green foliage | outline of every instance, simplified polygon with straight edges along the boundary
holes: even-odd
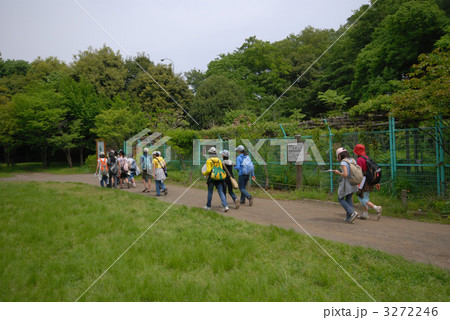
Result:
[[[230,80],[223,76],[215,75],[209,77],[200,85],[196,94],[194,102],[190,111],[191,116],[200,124],[202,128],[208,128],[217,125],[224,124],[225,113],[233,110],[244,109],[245,103],[244,96],[240,89]]]
[[[103,94],[111,98],[122,92],[125,86],[125,82],[127,75],[127,70],[119,52],[115,53],[112,49],[105,45],[100,49],[94,49],[90,46],[87,51],[80,52],[75,56],[75,60],[72,64],[72,73],[76,80],[84,78],[92,84],[96,87],[96,91],[99,95]]]
[[[411,65],[416,61],[420,53],[427,52],[432,49],[433,45],[444,33],[446,22],[445,13],[432,1],[411,1],[402,5],[394,14],[387,16],[373,34],[373,39],[360,53],[356,61],[355,76],[352,87],[356,92],[358,98],[366,99],[374,95],[391,91],[388,81],[394,79],[399,79],[408,72]]]
[[[182,79],[174,74],[171,68],[161,64],[156,65],[150,64],[148,73],[142,72],[138,73],[135,79],[131,80],[128,86],[128,92],[133,100],[140,105],[141,110],[145,113],[150,125],[154,129],[159,128],[165,130],[171,128],[186,127],[188,123],[186,122],[187,112],[189,112],[193,97],[193,93],[189,89],[187,83]]]
[[[325,92],[318,92],[318,99],[324,103],[326,105],[333,111],[342,111],[343,107],[345,106],[347,102],[350,98],[349,97],[345,97],[345,95],[340,95],[335,91],[330,89]]]
[[[84,167],[88,169],[90,173],[91,172],[95,172],[95,171],[97,167],[97,163],[98,159],[96,154],[92,154],[87,157],[84,162]]]
[[[430,124],[439,114],[446,123],[448,116],[448,51],[450,40],[447,2],[439,0],[387,0],[376,2],[370,10],[366,4],[356,10],[338,30],[308,27],[279,41],[271,42],[249,37],[234,51],[222,54],[208,65],[206,72],[195,69],[177,76],[170,66],[153,63],[148,54],[142,53],[125,59],[106,45],[98,49],[90,47],[74,56],[74,61],[68,65],[54,57],[39,58],[30,63],[22,60],[0,60],[0,143],[7,162],[12,164],[14,152],[22,146],[41,150],[44,164],[47,151],[64,151],[70,164],[70,150],[77,148],[84,158],[83,150],[94,152],[94,140],[98,134],[111,139],[106,145],[118,145],[144,127],[160,132],[180,128],[207,129],[200,134],[210,136],[278,137],[282,134],[278,124],[283,124],[288,136],[303,131],[297,124],[305,119],[317,119],[321,123],[324,116],[339,115],[348,108],[350,115],[393,114],[399,121]]]
[[[197,131],[193,130],[185,129],[176,129],[168,131],[166,135],[172,137],[167,143],[176,153],[183,166],[185,160],[189,158],[192,154],[193,142],[195,139],[199,139],[199,135]]]
[[[447,43],[447,47],[438,47],[430,53],[420,55],[418,59],[418,64],[413,65],[412,70],[405,79],[401,81],[393,82],[393,87],[397,88],[391,95],[380,95],[359,104],[350,110],[350,115],[359,115],[380,113],[385,114],[389,113],[399,120],[406,123],[415,124],[425,123],[432,126],[437,116],[441,116],[445,119],[450,116],[448,105],[450,98],[448,87],[450,80],[449,76],[450,60],[449,50],[450,46]],[[441,38],[436,45],[445,46],[448,36],[446,35]]]
[[[129,137],[145,128],[148,123],[144,113],[137,107],[133,105],[130,105],[128,101],[123,100],[117,95],[111,103],[111,108],[101,111],[95,118],[95,126],[92,130],[97,136],[103,138],[107,141],[109,146],[116,149],[121,147],[124,141]]]
[[[8,60],[4,61],[0,55],[0,78],[12,76],[10,75],[20,75],[25,76],[30,68],[30,64],[26,61],[22,60]]]
[[[196,93],[198,89],[201,84],[206,78],[206,74],[203,72],[197,69],[191,69],[193,70],[184,73],[185,78],[186,76],[186,81],[192,90],[194,94]]]

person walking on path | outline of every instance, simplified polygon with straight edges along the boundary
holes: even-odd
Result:
[[[208,177],[207,182],[208,188],[207,203],[204,209],[209,210],[211,209],[211,204],[214,188],[215,186],[217,190],[222,203],[223,211],[226,212],[229,210],[225,194],[224,193],[224,181],[226,177],[222,162],[217,156],[217,152],[215,147],[211,147],[208,151],[208,158],[205,165],[205,170],[202,170],[202,174],[207,177]]]
[[[371,185],[364,179],[359,187],[357,192],[359,201],[363,206],[363,211],[359,218],[364,219],[369,219],[369,208],[374,209],[377,215],[375,219],[380,220],[382,213],[382,206],[377,206],[370,201],[370,192],[373,192],[374,187],[378,190],[380,190],[380,186],[378,182],[376,185]],[[354,148],[353,152],[358,156],[357,163],[361,168],[365,176],[368,169],[367,160],[369,159],[366,154],[365,150],[365,146],[361,144],[357,144]]]
[[[222,156],[224,168],[227,174],[227,176],[225,180],[225,186],[224,191],[225,197],[228,189],[228,192],[233,200],[233,201],[235,205],[235,209],[237,209],[240,207],[240,203],[241,202],[237,201],[237,197],[234,192],[233,190],[233,186],[231,181],[231,177],[234,178],[233,169],[233,164],[231,160],[229,159],[230,155],[228,150],[224,150],[220,153]]]
[[[126,183],[127,187],[130,188],[130,186],[128,178],[129,171],[127,158],[123,150],[120,150],[119,153],[118,164],[119,162],[119,169],[120,187],[122,188],[124,187],[124,183]]]
[[[108,181],[109,177],[108,170],[108,161],[106,157],[104,152],[99,153],[99,157],[95,174],[98,174],[99,179],[101,187],[108,187]]]
[[[140,174],[139,168],[134,158],[130,157],[129,159],[128,157],[129,178],[130,183],[133,188],[136,188],[135,180],[134,177]]]
[[[253,196],[246,190],[246,186],[251,176],[253,181],[255,179],[253,165],[250,158],[247,154],[243,146],[240,145],[235,149],[239,154],[236,160],[236,164],[235,168],[239,173],[238,179],[239,189],[241,193],[240,204],[245,204],[247,198],[249,202],[249,206],[253,206]]]
[[[351,158],[348,152],[345,148],[338,148],[336,151],[337,159],[340,163],[342,171],[334,170],[334,173],[341,176],[338,189],[338,200],[346,212],[346,217],[345,222],[349,223],[353,223],[356,218],[359,214],[354,210],[353,203],[353,195],[357,190],[357,186],[351,184],[349,180],[350,174],[350,165],[347,161],[357,164],[355,160]]]
[[[144,192],[150,193],[151,183],[150,177],[152,172],[152,161],[151,156],[147,153],[149,153],[149,149],[148,148],[144,148],[143,153],[140,158],[140,162],[139,164],[141,168],[143,185],[144,185],[144,189],[142,192],[146,193]]]
[[[119,167],[114,149],[109,151],[108,164],[109,182],[109,186],[110,188],[114,187],[116,190],[117,186],[118,178]]]
[[[165,161],[160,155],[159,151],[154,151],[153,154],[153,177],[155,181],[156,189],[156,194],[157,196],[161,196],[161,189],[164,193],[164,195],[167,195],[168,191],[164,183],[164,181],[166,178],[166,165]]]

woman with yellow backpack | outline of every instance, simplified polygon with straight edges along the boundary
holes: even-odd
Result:
[[[209,157],[206,162],[206,169],[201,173],[208,178],[207,182],[208,188],[207,205],[203,208],[206,210],[211,210],[211,204],[214,187],[216,187],[220,197],[223,209],[223,212],[227,212],[229,210],[226,197],[224,193],[224,181],[227,176],[223,168],[223,164],[221,160],[217,156],[217,152],[215,147],[211,147],[208,151],[208,155]]]

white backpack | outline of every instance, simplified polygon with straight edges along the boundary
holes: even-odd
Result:
[[[241,168],[242,174],[247,175],[249,175],[253,173],[254,171],[254,166],[251,160],[250,156],[246,155],[242,163],[242,167]]]

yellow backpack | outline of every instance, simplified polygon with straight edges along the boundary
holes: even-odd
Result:
[[[213,166],[210,175],[211,179],[216,181],[220,181],[225,179],[227,175],[226,174],[224,170],[222,165],[222,161],[219,159],[215,160],[211,159],[209,159],[212,163]]]

